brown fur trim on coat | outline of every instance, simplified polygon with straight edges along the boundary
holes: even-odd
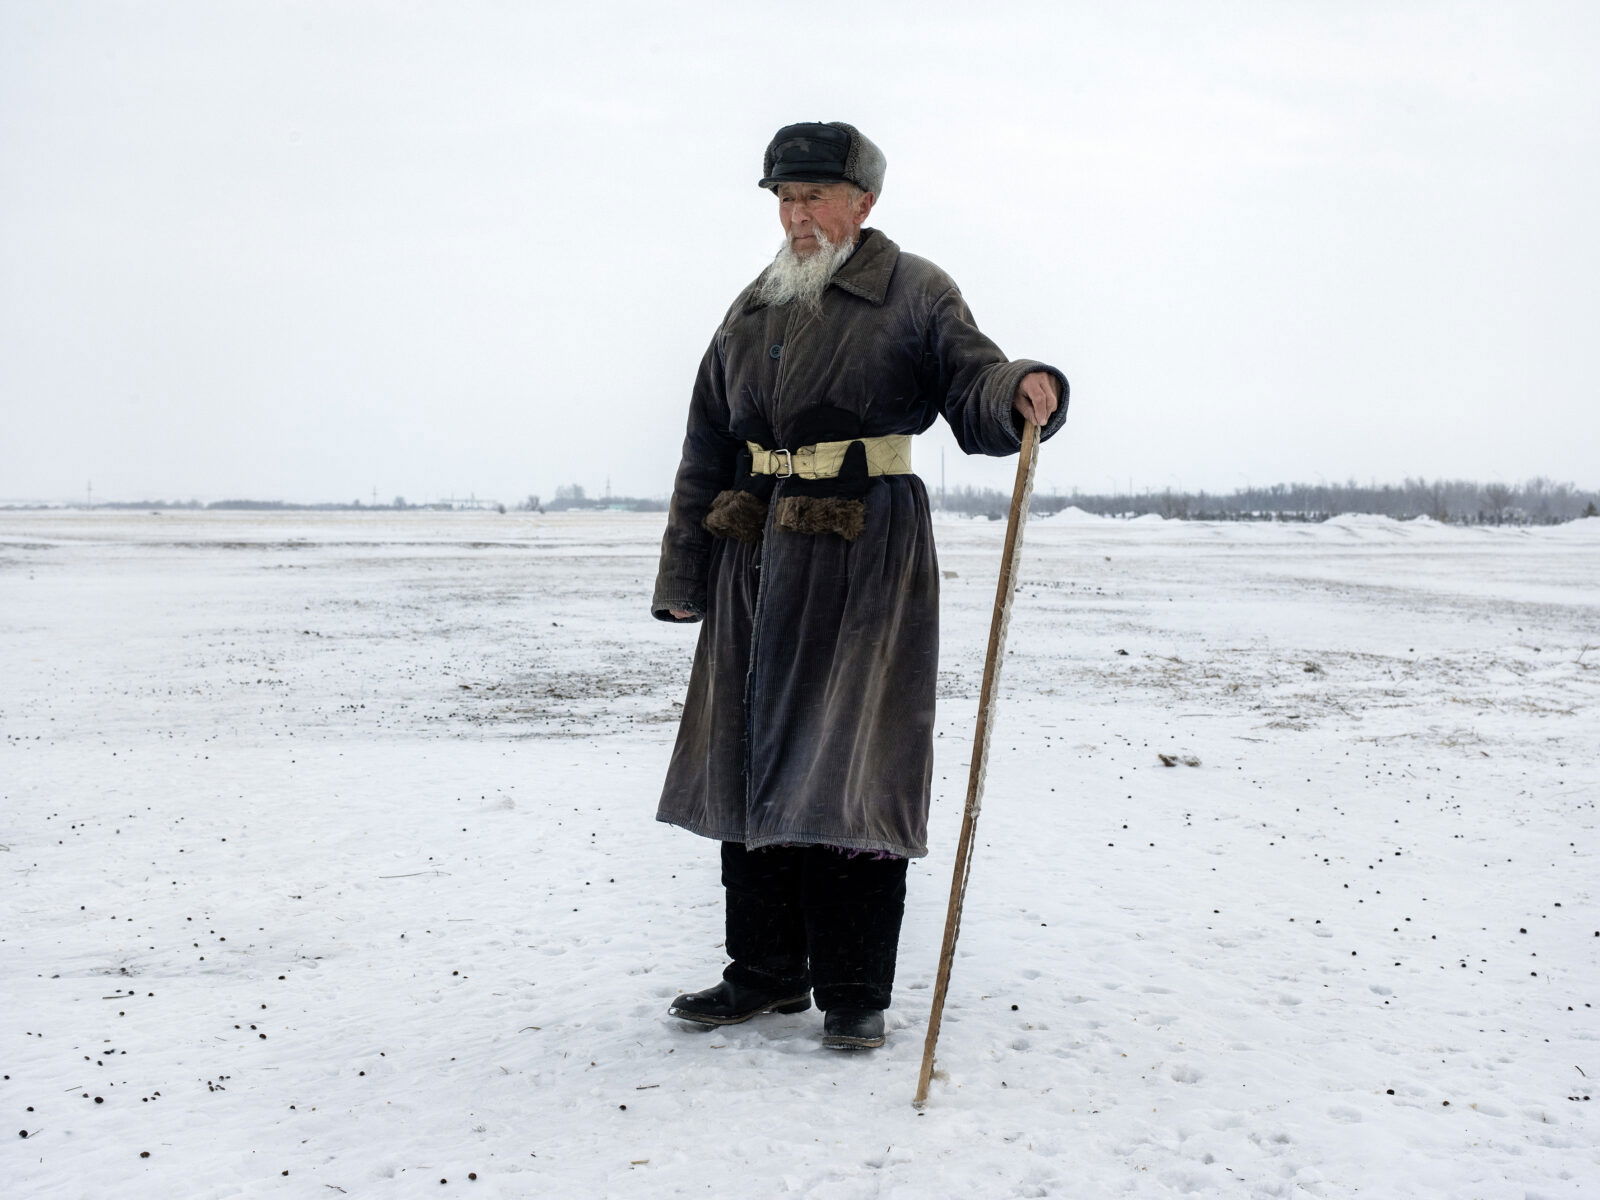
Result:
[[[735,539],[750,545],[758,543],[762,537],[768,506],[765,500],[746,491],[731,489],[720,492],[715,498],[702,524],[707,531],[717,536]]]
[[[779,500],[776,517],[778,527],[789,532],[813,534],[830,532],[838,534],[849,542],[855,540],[865,528],[865,503],[862,499],[839,497],[785,496]]]

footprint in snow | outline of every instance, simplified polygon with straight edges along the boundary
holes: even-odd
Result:
[[[1280,1132],[1264,1135],[1251,1131],[1247,1136],[1250,1141],[1258,1146],[1275,1145],[1284,1145],[1293,1141],[1288,1133]]]

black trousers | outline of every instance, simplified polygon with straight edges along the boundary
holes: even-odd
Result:
[[[884,1010],[890,1004],[905,895],[907,860],[852,856],[824,846],[771,847],[750,851],[740,842],[721,843],[722,879],[726,895],[726,949],[732,961],[723,974],[730,982],[800,992],[810,987],[819,1008],[855,1007]]]

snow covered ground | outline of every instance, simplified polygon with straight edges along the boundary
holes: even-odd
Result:
[[[106,513],[0,513],[0,1063],[8,1197],[819,1197],[1441,1197],[1503,1200],[1600,1195],[1600,926],[1595,835],[1600,773],[1600,521],[1543,529],[1460,529],[1359,517],[1294,527],[1052,518],[1031,523],[977,857],[929,1108],[911,1109],[961,800],[1001,525],[942,522],[945,632],[933,856],[914,864],[889,1046],[862,1056],[820,1050],[815,1011],[704,1033],[664,1015],[674,993],[711,984],[723,964],[714,846],[651,820],[695,632],[647,616],[660,517],[637,515]]]

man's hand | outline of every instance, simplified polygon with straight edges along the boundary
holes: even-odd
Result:
[[[689,620],[694,614],[683,610],[669,609],[668,611],[671,616],[678,620]]]
[[[1059,383],[1054,375],[1043,371],[1034,371],[1024,376],[1019,382],[1013,401],[1014,409],[1026,419],[1042,427],[1047,423],[1059,406]]]

